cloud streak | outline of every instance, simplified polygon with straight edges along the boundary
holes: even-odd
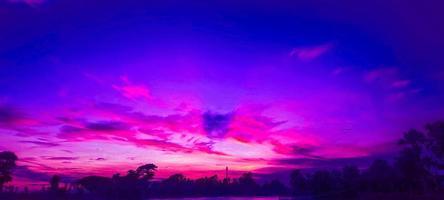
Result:
[[[141,99],[148,100],[146,101],[152,100],[152,97],[149,90],[146,86],[142,85],[131,84],[127,77],[122,77],[123,85],[113,85],[113,87],[115,90],[119,92],[125,97],[132,100]]]
[[[302,61],[310,61],[316,59],[325,54],[332,49],[333,45],[328,43],[322,45],[309,47],[297,48],[292,49],[291,53],[290,51],[290,56],[295,57]]]

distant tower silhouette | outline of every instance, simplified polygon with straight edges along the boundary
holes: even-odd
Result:
[[[228,179],[228,166],[226,166],[226,168],[225,179]]]

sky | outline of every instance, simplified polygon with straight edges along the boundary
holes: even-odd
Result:
[[[375,158],[391,158],[398,152],[397,141],[404,132],[444,118],[444,63],[442,56],[444,50],[442,5],[436,2],[374,1],[370,2],[340,1],[192,1],[130,1],[0,0],[0,151],[13,151],[19,157],[12,184],[34,184],[46,182],[55,173],[70,181],[86,175],[109,175],[123,173],[145,163],[155,163],[158,167],[156,178],[163,178],[178,172],[193,178],[217,174],[222,175],[227,165],[232,177],[248,171],[264,176],[291,169],[335,168],[349,163],[364,167]]]

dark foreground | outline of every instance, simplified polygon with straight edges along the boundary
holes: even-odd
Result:
[[[161,200],[227,200],[306,200],[329,199],[345,199],[368,200],[444,200],[444,192],[438,192],[431,194],[399,194],[401,193],[393,194],[369,194],[361,195],[358,197],[349,198],[330,196],[317,197],[311,196],[282,197],[198,197],[176,198],[145,198],[144,200],[148,199]],[[102,198],[92,195],[74,195],[53,196],[46,194],[39,193],[21,194],[0,194],[0,199],[3,200],[103,200],[110,199],[115,200],[119,200],[122,198]]]

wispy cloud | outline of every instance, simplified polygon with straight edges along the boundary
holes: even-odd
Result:
[[[321,45],[308,47],[300,47],[292,49],[291,53],[290,51],[290,56],[294,56],[303,61],[310,61],[315,59],[323,55],[332,49],[333,45],[329,43]]]
[[[7,0],[8,2],[13,3],[23,3],[27,4],[31,6],[34,6],[45,3],[47,1],[45,0]]]
[[[8,124],[13,123],[21,119],[21,115],[16,112],[18,111],[16,111],[11,107],[3,105],[0,105],[0,123],[4,124]]]
[[[59,146],[59,144],[54,142],[37,141],[28,141],[24,140],[22,141],[18,141],[21,143],[25,143],[32,144],[44,147],[52,147]]]
[[[400,92],[396,92],[388,95],[387,100],[392,103],[398,102],[399,101],[407,97],[408,93],[406,92],[402,92],[402,91]]]
[[[396,103],[414,94],[412,87],[412,80],[404,78],[398,69],[399,68],[391,67],[389,68],[380,68],[369,71],[364,75],[364,81],[371,85],[375,85],[382,89],[381,92],[389,103]]]
[[[392,88],[403,88],[409,86],[411,82],[410,80],[398,80],[394,82],[391,85]]]
[[[331,73],[333,76],[337,76],[343,74],[346,70],[346,68],[342,67],[338,67],[334,69]]]
[[[121,79],[123,83],[124,84],[118,85],[113,85],[113,88],[118,91],[125,97],[132,100],[137,99],[141,99],[150,100],[153,98],[152,97],[149,90],[146,86],[142,85],[133,84],[129,81],[127,77],[123,76]]]
[[[128,124],[117,121],[100,121],[96,122],[89,122],[85,124],[85,128],[86,128],[92,131],[116,131],[127,130],[131,127],[128,126]]]
[[[56,156],[42,156],[43,159],[50,160],[65,160],[63,161],[70,160],[77,160],[80,158],[76,157],[72,157]]]
[[[50,174],[43,172],[32,170],[27,166],[17,166],[15,170],[14,171],[14,176],[31,180],[36,181],[42,181],[46,182],[46,181],[50,180],[51,176]]]
[[[16,108],[12,106],[4,104],[0,104],[0,127],[12,127],[21,124],[25,123],[29,120],[25,115],[25,114],[20,111]]]
[[[391,80],[395,77],[397,76],[398,70],[397,68],[392,67],[390,68],[380,68],[369,71],[364,75],[364,80],[370,83],[370,82],[383,81]]]

